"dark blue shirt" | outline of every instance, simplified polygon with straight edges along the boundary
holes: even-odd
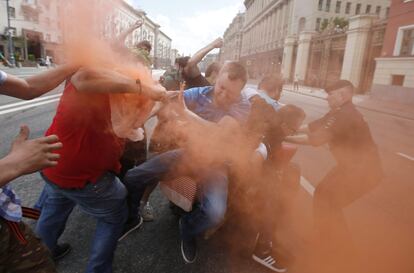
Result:
[[[238,121],[242,123],[246,121],[250,110],[250,105],[248,101],[240,96],[240,100],[232,105],[226,109],[223,109],[217,106],[213,103],[214,89],[212,86],[207,86],[203,87],[192,88],[184,91],[184,96],[185,102],[188,108],[193,112],[202,118],[209,121],[214,122],[219,122],[224,116],[228,116],[232,117]]]

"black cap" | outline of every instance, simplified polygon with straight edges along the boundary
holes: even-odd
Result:
[[[328,94],[333,91],[339,89],[346,87],[349,87],[354,93],[354,86],[350,81],[346,80],[339,80],[334,83],[326,87],[325,90]]]

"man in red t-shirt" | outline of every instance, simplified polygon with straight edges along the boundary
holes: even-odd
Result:
[[[46,169],[41,173],[46,183],[44,190],[47,196],[42,208],[42,212],[36,228],[37,233],[52,252],[59,251],[57,241],[64,230],[67,219],[75,205],[79,205],[84,211],[97,219],[97,225],[89,261],[86,272],[112,273],[112,261],[117,242],[127,217],[126,194],[126,189],[116,176],[120,169],[119,159],[122,152],[124,140],[117,137],[113,131],[111,121],[111,113],[109,97],[109,93],[140,93],[145,97],[155,100],[161,100],[166,93],[164,88],[159,85],[150,86],[116,72],[104,69],[90,69],[82,68],[75,73],[67,84],[60,101],[56,114],[46,135],[58,135],[64,147],[56,152],[60,155],[59,165]]]

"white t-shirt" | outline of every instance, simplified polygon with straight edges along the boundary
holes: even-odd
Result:
[[[260,143],[258,148],[254,151],[259,154],[263,157],[264,160],[267,160],[268,156],[268,152],[266,147],[264,143]]]
[[[7,74],[3,71],[0,70],[0,85],[1,85],[5,82],[7,78]]]
[[[276,100],[267,95],[265,91],[254,88],[246,87],[248,88],[244,88],[241,93],[242,97],[250,101],[251,98],[257,95],[258,96],[259,96],[263,99],[269,104],[277,111],[283,106],[283,105]]]

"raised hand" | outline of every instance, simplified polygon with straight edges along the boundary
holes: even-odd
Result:
[[[223,39],[221,38],[216,38],[218,39],[214,40],[212,44],[214,48],[221,48],[223,45]]]
[[[180,87],[178,103],[179,105],[179,110],[184,112],[185,111],[187,110],[187,105],[186,107],[184,96],[184,92],[186,84],[186,82],[184,81],[180,83]]]
[[[26,125],[22,125],[19,134],[15,139],[12,145],[11,151],[7,157],[14,163],[17,170],[20,175],[33,173],[44,168],[56,166],[60,155],[52,152],[56,150],[62,148],[62,144],[56,135],[52,135],[31,140],[28,140],[30,130]]]

